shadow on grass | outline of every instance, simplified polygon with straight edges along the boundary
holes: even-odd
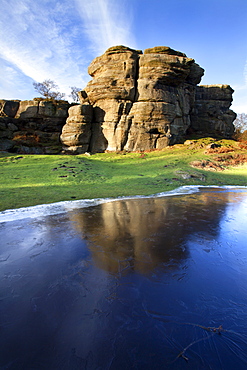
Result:
[[[205,175],[205,181],[200,181],[194,178],[188,179],[184,179],[174,176],[172,172],[168,173],[160,174],[156,176],[147,174],[142,175],[138,168],[135,175],[128,176],[128,174],[117,174],[116,177],[112,176],[112,178],[100,183],[95,182],[85,183],[87,182],[75,183],[66,183],[66,180],[57,185],[41,185],[13,187],[13,184],[5,187],[0,190],[1,203],[0,204],[0,211],[17,208],[42,204],[54,203],[60,201],[84,199],[105,198],[114,198],[122,196],[149,195],[172,190],[182,186],[194,185],[205,186],[222,186],[226,185],[239,186],[247,186],[247,176],[245,171],[243,174],[235,174],[228,170],[221,172],[197,171]]]

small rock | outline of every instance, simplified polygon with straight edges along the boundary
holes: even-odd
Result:
[[[184,143],[184,145],[188,146],[193,144],[193,141],[189,140],[186,140]]]
[[[209,143],[206,147],[206,149],[214,149],[222,146],[220,144],[212,143],[210,145]]]

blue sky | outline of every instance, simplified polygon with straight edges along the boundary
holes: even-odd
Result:
[[[33,81],[41,82],[45,79],[50,79],[56,82],[60,91],[69,94],[72,85],[83,89],[90,78],[86,70],[93,58],[100,55],[109,47],[115,45],[123,45],[142,50],[156,46],[167,46],[186,53],[206,70],[201,84],[230,84],[235,90],[232,108],[238,113],[247,112],[247,0],[59,0],[1,0],[0,39],[0,99],[31,99],[38,95],[33,88]]]

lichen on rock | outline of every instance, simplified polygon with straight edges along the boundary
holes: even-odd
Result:
[[[16,100],[0,100],[0,151],[5,151],[21,153],[36,154],[56,154],[61,152],[61,148],[60,137],[63,125],[64,127],[68,113],[69,103],[64,101],[58,102],[47,101],[43,99],[38,100],[28,100],[24,101]]]
[[[88,123],[85,135],[91,139],[85,151],[101,152],[125,150],[130,151],[160,149],[172,144],[180,142],[189,130],[205,134],[214,132],[223,137],[231,137],[234,128],[232,123],[236,115],[229,108],[231,104],[233,90],[227,85],[197,87],[205,71],[192,58],[188,58],[184,53],[172,49],[166,46],[160,46],[147,49],[143,52],[119,45],[109,48],[104,54],[94,59],[88,69],[92,79],[80,94],[81,104],[90,104],[93,109],[91,125]],[[69,139],[68,131],[71,126],[70,115],[60,137],[65,149],[75,148],[74,142]],[[84,119],[79,114],[77,123]],[[86,126],[81,126],[83,135]]]
[[[182,142],[188,133],[198,134],[204,136],[231,138],[234,131],[233,121],[237,115],[230,109],[232,99],[233,89],[228,85],[220,85],[198,86],[204,73],[204,69],[197,64],[194,59],[187,57],[184,53],[174,50],[167,46],[158,46],[141,51],[120,45],[111,47],[102,55],[94,59],[88,67],[88,71],[92,79],[83,90],[79,92],[80,104],[72,106],[67,102],[55,102],[34,99],[29,101],[10,100],[0,100],[0,150],[49,153],[60,153],[63,147],[63,152],[74,153],[115,151],[139,151],[160,149],[173,144]]]

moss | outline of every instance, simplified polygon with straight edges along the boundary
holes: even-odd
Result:
[[[177,56],[186,57],[186,54],[183,53],[170,48],[171,47],[163,46],[156,46],[158,47],[149,48],[144,50],[144,54],[164,54],[173,55]]]
[[[129,52],[129,51],[132,52],[140,54],[142,54],[142,51],[140,50],[131,49],[131,48],[121,45],[116,45],[118,46],[114,46],[107,49],[105,53],[110,54],[116,53]]]

